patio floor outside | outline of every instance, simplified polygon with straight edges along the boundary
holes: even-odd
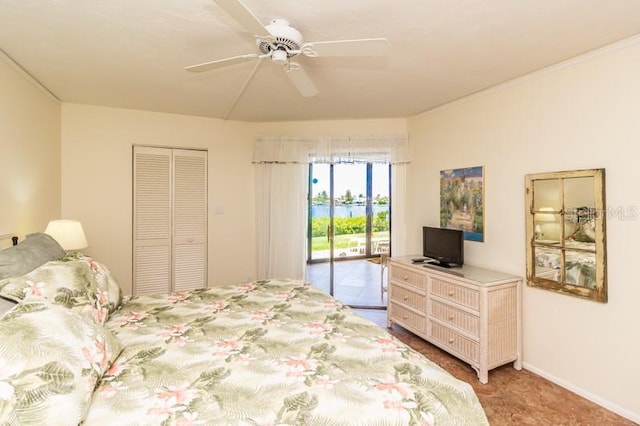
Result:
[[[338,260],[334,262],[334,296],[342,302],[351,306],[380,308],[387,307],[387,292],[381,292],[381,278],[385,289],[387,284],[387,273],[381,274],[382,266],[370,259],[357,259],[353,260]],[[329,263],[307,264],[307,273],[306,280],[319,289],[329,292]]]

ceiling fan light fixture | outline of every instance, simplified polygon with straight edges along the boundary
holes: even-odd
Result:
[[[287,63],[288,59],[288,53],[284,50],[282,50],[278,49],[271,52],[271,56],[272,62],[273,62],[280,65],[284,65]]]

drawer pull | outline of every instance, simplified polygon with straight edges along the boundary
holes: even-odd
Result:
[[[453,315],[451,315],[447,318],[450,320],[454,320],[455,316]]]
[[[409,277],[408,275],[404,275],[403,278],[404,281],[408,281]]]
[[[448,343],[450,344],[454,343],[454,338],[449,338]]]
[[[408,296],[404,296],[403,298],[403,302],[404,300],[405,302],[409,300]]]
[[[455,292],[454,294],[454,291],[450,290],[448,293],[448,296],[454,296]]]
[[[403,317],[403,320],[407,320],[408,318],[407,314],[406,316],[405,314]]]

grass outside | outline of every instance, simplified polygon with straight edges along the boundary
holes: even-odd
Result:
[[[348,248],[350,243],[353,238],[365,238],[366,234],[364,233],[360,233],[356,234],[352,234],[334,235],[334,248],[339,249]],[[312,238],[312,251],[329,250],[329,241],[327,240],[327,236],[321,236]],[[378,232],[371,236],[374,238],[388,238],[389,232]]]

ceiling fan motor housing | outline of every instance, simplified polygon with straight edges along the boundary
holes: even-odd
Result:
[[[301,33],[290,25],[288,21],[284,19],[274,19],[265,27],[273,37],[275,41],[271,42],[259,38],[256,43],[260,51],[264,54],[269,54],[274,50],[286,52],[287,58],[294,56],[298,54],[303,44],[303,37]]]

